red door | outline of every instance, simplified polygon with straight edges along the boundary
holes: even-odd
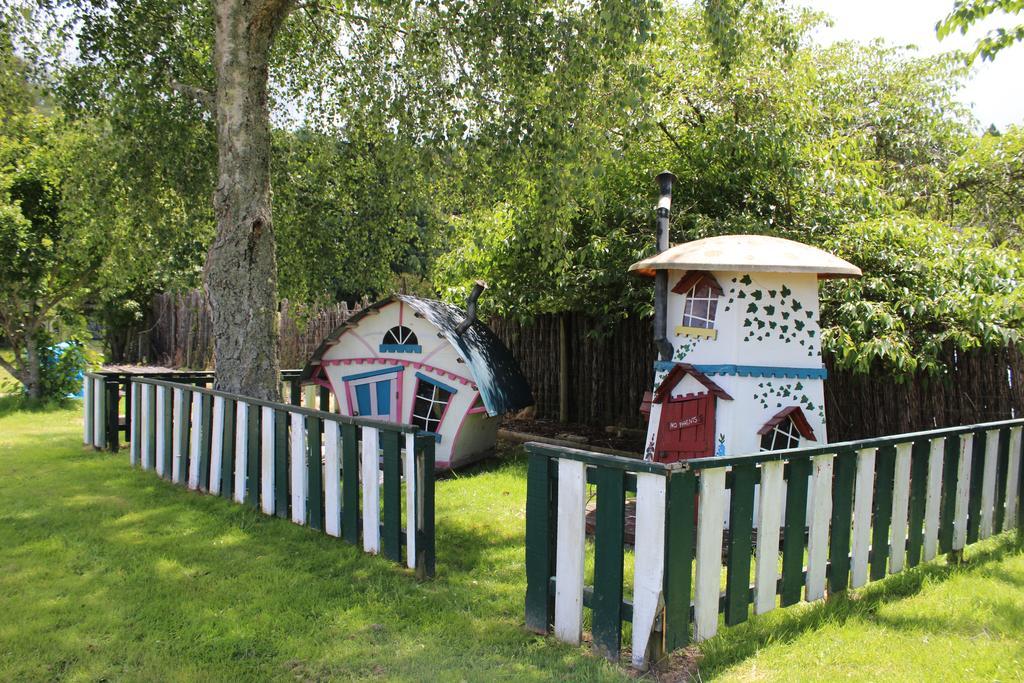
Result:
[[[660,462],[674,462],[679,460],[712,456],[714,452],[715,428],[715,395],[708,394],[703,396],[672,399],[665,402],[662,406],[654,459]]]

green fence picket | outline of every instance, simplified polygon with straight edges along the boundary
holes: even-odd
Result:
[[[921,437],[913,442],[911,454],[911,480],[908,521],[907,567],[914,567],[921,562],[924,534],[924,523],[927,494],[927,475],[931,446],[930,440]]]
[[[693,471],[671,473],[667,483],[666,536],[664,595],[665,606],[664,617],[665,651],[671,651],[690,643],[690,602],[696,534],[695,511],[697,480]]]
[[[613,662],[618,660],[621,647],[621,618],[622,614],[625,505],[625,471],[617,469],[597,467],[594,473],[596,481],[595,550],[594,581],[592,625],[593,646],[597,653]]]
[[[985,430],[976,430],[973,436],[969,489],[968,510],[967,543],[975,543],[979,538],[982,490],[986,445],[988,436]]]
[[[262,452],[261,441],[261,411],[258,406],[250,404],[247,411],[247,423],[246,427],[248,431],[246,443],[247,447],[247,472],[245,494],[246,503],[254,508],[259,508],[261,485],[261,456]]]
[[[829,592],[836,593],[845,590],[849,586],[850,566],[851,538],[853,515],[853,499],[857,462],[857,453],[852,449],[843,449],[836,454],[833,466],[833,505],[831,519],[831,532],[829,548],[830,564],[828,570]]]
[[[1007,478],[1008,474],[1010,430],[1007,426],[998,430],[997,466],[994,503],[993,528],[993,535],[1004,531]]]
[[[401,561],[401,483],[400,434],[392,431],[380,431],[380,442],[383,453],[383,488],[382,492],[383,514],[382,555],[395,561]]]
[[[233,498],[235,461],[236,433],[236,423],[237,401],[225,398],[223,407],[224,413],[222,423],[222,454],[220,496],[229,499]]]
[[[274,459],[274,511],[276,516],[282,518],[288,518],[290,513],[290,499],[288,489],[290,478],[288,453],[290,440],[289,435],[290,426],[287,411],[276,409],[273,412],[275,422],[273,455]]]
[[[952,550],[952,545],[955,517],[956,493],[959,467],[960,437],[951,435],[944,438],[942,477],[942,495],[940,513],[939,538],[939,552],[947,553]]]
[[[307,484],[307,509],[308,525],[313,529],[320,531],[324,530],[324,521],[323,498],[324,490],[321,422],[320,418],[310,416],[306,418],[308,479]],[[294,387],[298,383],[293,383]]]
[[[886,577],[888,560],[890,551],[889,542],[894,486],[896,447],[890,444],[880,447],[876,454],[876,470],[871,552],[869,563],[870,569],[869,575],[871,580],[878,580]]]
[[[199,490],[205,492],[209,491],[210,477],[210,464],[212,437],[212,396],[204,393],[200,397],[201,425],[198,465],[199,469]]]
[[[554,557],[552,540],[555,534],[556,517],[554,513],[555,489],[552,473],[555,460],[538,453],[530,453],[527,474],[526,527],[526,627],[536,633],[546,633],[553,618],[552,596],[549,581],[554,572]]]
[[[359,531],[360,520],[359,507],[360,494],[359,475],[358,438],[357,427],[351,424],[343,424],[341,429],[342,435],[342,522],[343,538],[353,544],[358,544],[360,536]]]
[[[798,458],[791,461],[787,468],[787,485],[781,587],[781,606],[787,606],[799,602],[804,581],[803,570],[803,562],[805,545],[806,513],[809,479],[811,468],[810,458]]]
[[[732,471],[732,485],[730,499],[729,531],[727,549],[727,566],[725,604],[725,621],[727,625],[735,625],[747,619],[750,596],[749,584],[751,571],[754,492],[757,470],[752,462],[748,465],[736,465]]]

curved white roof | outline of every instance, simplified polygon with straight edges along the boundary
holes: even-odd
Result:
[[[684,243],[631,265],[629,271],[652,278],[656,270],[689,270],[791,272],[817,273],[822,278],[858,277],[863,274],[859,268],[848,262],[820,249],[794,241],[775,237],[755,235],[728,235],[708,238]]]

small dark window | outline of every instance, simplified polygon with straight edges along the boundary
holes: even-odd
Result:
[[[421,379],[418,383],[414,402],[412,422],[425,432],[437,433],[446,409],[452,395],[450,391]]]
[[[387,331],[384,335],[383,340],[383,344],[388,345],[418,345],[418,340],[414,332],[409,328],[405,326],[395,326]]]
[[[788,416],[782,420],[769,431],[762,435],[761,442],[761,451],[771,451],[798,448],[801,436],[800,431],[795,422],[791,416]]]

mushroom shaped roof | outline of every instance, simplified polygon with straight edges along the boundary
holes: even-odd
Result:
[[[816,273],[820,279],[829,278],[857,277],[863,274],[859,268],[848,262],[823,250],[798,242],[776,237],[757,235],[729,235],[706,238],[680,244],[630,266],[629,271],[652,278],[657,270],[682,270],[792,272]]]

